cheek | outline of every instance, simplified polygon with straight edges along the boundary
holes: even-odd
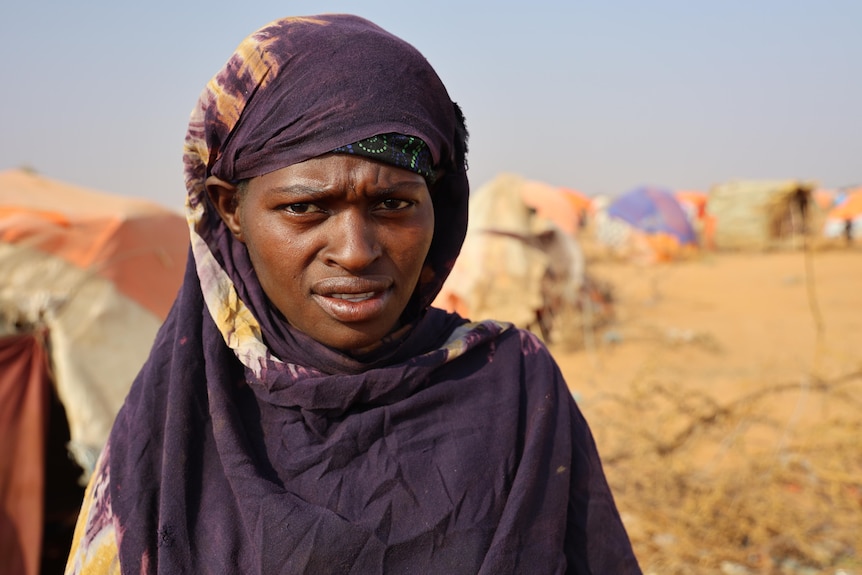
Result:
[[[300,248],[296,244],[296,240],[278,226],[269,226],[264,222],[258,221],[250,227],[244,228],[245,243],[251,263],[260,281],[266,287],[271,283],[277,282],[281,283],[288,279],[294,279],[297,273],[295,268],[302,259],[299,255]]]
[[[435,223],[435,215],[432,204],[427,203],[416,232],[418,248],[421,251],[423,264],[432,243],[434,235]]]
[[[423,267],[433,239],[433,227],[420,226],[402,234],[392,240],[392,245],[394,245],[400,261],[400,267],[413,269],[417,275]]]

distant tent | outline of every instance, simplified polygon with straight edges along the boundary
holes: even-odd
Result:
[[[824,227],[824,235],[829,238],[835,238],[842,237],[852,241],[862,238],[862,187],[846,194],[842,201],[827,212]]]
[[[583,219],[583,204],[575,192],[556,187],[543,182],[532,180],[523,180],[520,186],[521,198],[524,204],[536,211],[538,215],[552,221],[563,231],[571,235],[576,235]]]
[[[714,249],[715,218],[708,213],[707,208],[709,193],[698,190],[676,190],[673,194],[685,211],[698,237],[698,244],[705,249]]]
[[[24,510],[12,494],[25,487],[11,469],[30,469],[29,489],[45,480],[45,452],[28,446],[38,432],[50,425],[50,396],[62,407],[68,424],[69,450],[84,473],[90,472],[135,375],[146,358],[155,335],[168,312],[182,280],[188,248],[188,229],[183,216],[146,201],[104,194],[52,180],[21,170],[0,171],[0,395],[28,399],[13,417],[0,416],[0,437],[4,437],[1,485],[7,488],[0,493],[4,525],[16,530],[0,529],[0,554],[20,551],[26,575],[37,573],[42,523],[39,506]],[[13,535],[20,541],[13,546],[10,542]]]
[[[821,209],[825,211],[828,211],[834,207],[838,198],[838,194],[836,190],[820,188],[813,191],[812,196],[814,200]]]
[[[710,190],[707,211],[716,220],[715,243],[717,249],[747,249],[764,250],[778,248],[799,247],[805,234],[821,227],[824,215],[811,195],[817,186],[814,182],[795,180],[754,180],[731,182],[715,186]]]
[[[593,213],[594,208],[593,203],[594,198],[578,190],[565,187],[558,188],[570,203],[575,207],[578,219],[578,232],[582,232],[586,228]]]
[[[578,299],[585,282],[584,257],[577,241],[524,202],[522,191],[528,182],[515,174],[501,174],[471,195],[469,228],[461,254],[434,305],[452,311],[456,311],[473,320],[492,319],[508,321],[520,327],[533,329],[547,340],[561,324],[554,325],[554,318],[573,312],[578,305]]]
[[[593,198],[580,191],[570,188],[562,187],[560,189],[566,196],[569,201],[575,206],[579,213],[584,214],[588,214],[592,209]]]
[[[671,191],[653,187],[640,187],[609,200],[596,216],[596,230],[599,241],[613,248],[621,254],[648,261],[667,261],[688,255],[697,249],[697,234],[685,210]]]
[[[706,214],[706,206],[708,199],[708,193],[697,190],[674,190],[673,196],[683,208],[691,223],[703,219]]]

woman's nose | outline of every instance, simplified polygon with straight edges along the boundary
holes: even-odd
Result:
[[[339,266],[348,271],[357,272],[366,268],[380,256],[382,252],[373,223],[363,214],[348,210],[330,218],[331,225],[327,231],[328,237],[327,249],[325,255],[327,262]]]

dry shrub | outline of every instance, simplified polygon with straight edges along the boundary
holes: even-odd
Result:
[[[577,293],[572,297],[568,294],[557,293],[561,284],[554,282],[546,282],[543,286],[543,298],[546,303],[545,307],[538,315],[538,324],[533,331],[547,343],[552,344],[562,351],[568,352],[586,347],[594,347],[597,334],[614,320],[614,296],[612,286],[586,273]]]
[[[602,449],[608,476],[645,573],[668,574],[710,573],[807,574],[862,573],[862,399],[862,371],[824,381],[811,379],[798,383],[764,385],[725,403],[685,388],[647,379],[633,383],[629,394],[594,396],[586,406]],[[803,385],[805,401],[820,403],[822,417],[812,422],[789,422],[775,413],[774,404]]]

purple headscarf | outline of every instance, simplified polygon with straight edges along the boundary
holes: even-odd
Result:
[[[468,193],[464,120],[430,65],[413,47],[361,18],[342,14],[278,20],[249,37],[208,85],[192,115],[186,142],[185,163],[192,251],[182,289],[116,421],[106,451],[109,464],[101,480],[110,485],[103,505],[112,508],[122,573],[640,573],[604,476],[592,437],[547,349],[534,336],[494,321],[474,323],[429,307],[451,268],[466,233]],[[244,246],[233,239],[207,200],[204,181],[212,174],[230,182],[253,177],[386,132],[413,136],[428,144],[438,176],[431,191],[436,220],[433,242],[417,290],[409,333],[390,343],[371,361],[361,361],[326,347],[287,325],[262,292]]]

